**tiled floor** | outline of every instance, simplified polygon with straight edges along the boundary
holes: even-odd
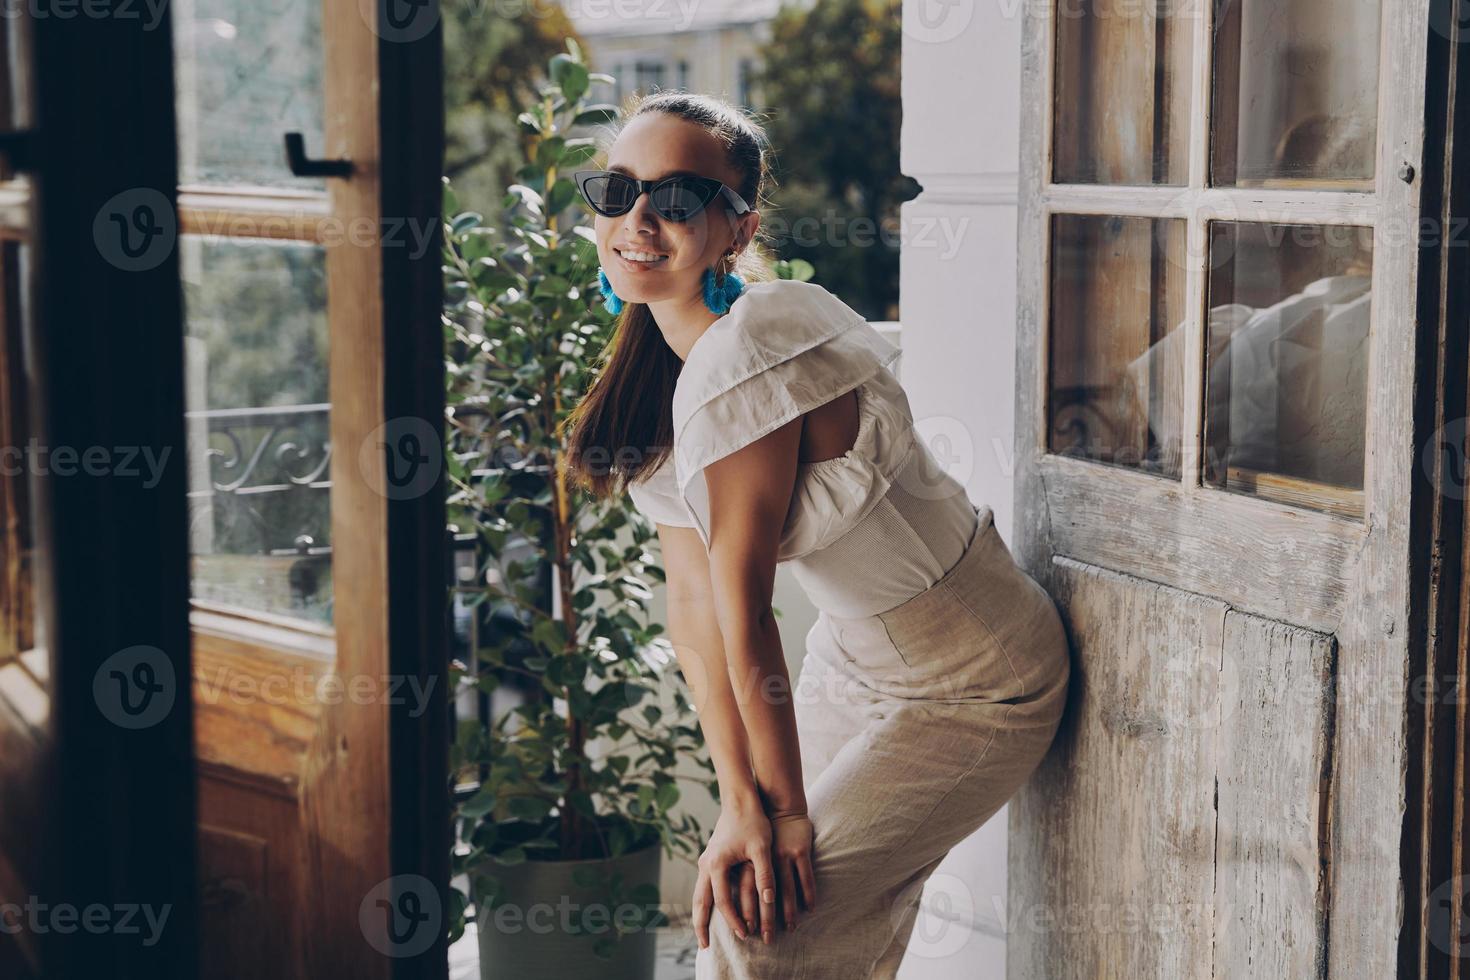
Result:
[[[695,941],[687,925],[676,924],[659,931],[659,956],[654,980],[693,980]],[[465,935],[450,948],[449,980],[478,980],[478,946],[473,924],[466,928]],[[563,980],[584,980],[570,977]]]

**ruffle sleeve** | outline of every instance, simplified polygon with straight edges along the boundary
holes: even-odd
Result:
[[[701,474],[706,467],[811,410],[864,384],[897,359],[900,352],[860,315],[820,285],[789,280],[753,284],[693,345],[681,370],[673,398],[674,458],[677,492],[702,539],[708,544],[709,493]],[[854,449],[841,459],[849,473],[863,462]]]
[[[646,480],[628,483],[627,491],[635,507],[648,519],[658,524],[675,527],[695,527],[684,502],[677,491],[671,457],[665,460]]]

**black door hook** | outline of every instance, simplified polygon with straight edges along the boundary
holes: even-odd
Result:
[[[285,149],[288,166],[292,174],[299,177],[347,177],[352,173],[353,167],[351,161],[343,159],[335,160],[309,159],[306,155],[303,135],[297,131],[284,134]]]

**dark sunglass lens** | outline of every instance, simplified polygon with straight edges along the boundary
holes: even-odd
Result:
[[[687,220],[695,215],[706,206],[712,195],[709,188],[701,182],[690,180],[675,180],[663,184],[654,191],[651,203],[655,210],[668,220],[677,222]]]
[[[636,192],[630,181],[613,175],[605,175],[588,179],[584,184],[589,201],[595,209],[608,212],[618,212],[625,211],[632,205]]]

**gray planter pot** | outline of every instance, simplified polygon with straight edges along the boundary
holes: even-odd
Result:
[[[629,912],[612,906],[593,889],[575,883],[572,873],[578,868],[593,867],[605,874],[616,869],[624,874],[624,892],[640,884],[658,885],[663,849],[657,842],[616,858],[569,861],[527,861],[510,867],[490,862],[483,870],[501,880],[501,899],[494,910],[477,903],[476,914],[481,980],[521,980],[544,977],[560,980],[653,980],[656,961],[657,929],[644,929],[619,939],[612,960],[601,959],[593,950],[598,938],[616,935],[615,921]]]

